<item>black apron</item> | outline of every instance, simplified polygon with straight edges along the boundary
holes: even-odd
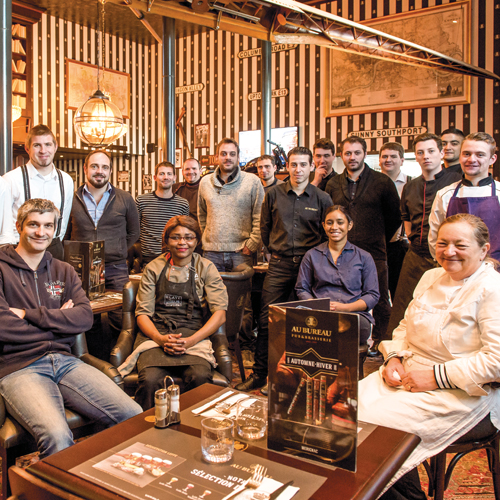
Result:
[[[205,314],[196,291],[194,261],[193,259],[189,268],[189,280],[184,283],[172,283],[166,277],[166,271],[169,266],[168,262],[164,267],[157,282],[155,301],[155,313],[152,320],[161,335],[173,334],[182,334],[182,337],[189,337],[198,331],[205,323]],[[165,353],[162,348],[158,347],[146,351],[140,355],[137,365],[138,371],[151,366],[183,366],[208,363],[205,359],[198,356],[186,354],[175,356]],[[150,339],[139,330],[134,348]]]
[[[60,216],[57,225],[52,242],[47,249],[53,257],[59,260],[64,260],[64,247],[61,238],[61,229],[64,211],[65,196],[64,183],[62,175],[59,169],[56,169],[59,181],[61,196]],[[26,164],[21,167],[23,182],[25,201],[32,199],[30,189],[28,170]]]

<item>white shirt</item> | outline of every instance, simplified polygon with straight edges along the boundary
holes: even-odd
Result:
[[[52,201],[59,210],[61,209],[61,193],[58,176],[54,165],[52,171],[46,176],[41,175],[35,167],[28,161],[27,168],[31,195],[31,199],[38,198],[46,199]],[[3,177],[11,196],[11,222],[12,228],[15,228],[18,210],[25,201],[22,171],[20,167],[6,173]],[[75,188],[72,178],[66,173],[61,171],[65,194],[63,219],[61,225],[61,230],[59,236],[62,240],[66,231],[71,211]],[[13,230],[10,243],[16,244],[19,240],[19,234]]]
[[[434,200],[429,218],[429,229],[428,240],[430,253],[434,259],[437,239],[437,234],[440,224],[446,219],[446,215],[449,203],[460,180],[438,191]],[[461,198],[472,197],[488,197],[492,195],[492,188],[491,184],[480,186],[476,186],[462,185],[457,193],[457,197]],[[500,202],[500,183],[494,180],[495,184],[495,189],[497,196]]]
[[[4,180],[0,176],[0,244],[6,244],[11,242],[13,238],[14,228],[12,225],[11,209],[12,205],[10,190],[8,188]]]
[[[401,171],[400,171],[397,178],[394,182],[400,198],[401,200],[402,192],[404,187],[407,182],[407,175]],[[402,224],[393,236],[390,241],[392,243],[403,239],[403,226]]]

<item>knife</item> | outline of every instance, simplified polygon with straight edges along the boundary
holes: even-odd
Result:
[[[269,500],[276,500],[281,494],[285,490],[290,486],[293,485],[294,481],[292,480],[285,484],[284,484],[274,491],[270,496]]]
[[[206,408],[201,412],[196,414],[197,416],[201,415],[207,411],[208,411],[214,408],[218,404],[226,399],[235,394],[231,391],[223,398],[218,398],[215,403],[211,405]]]

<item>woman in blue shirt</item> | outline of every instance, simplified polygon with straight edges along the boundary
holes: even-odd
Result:
[[[377,272],[373,259],[369,253],[348,242],[347,238],[349,230],[353,227],[353,221],[346,209],[342,206],[336,205],[329,208],[326,212],[323,225],[328,241],[317,246],[307,252],[302,260],[295,289],[299,299],[330,298],[330,310],[338,312],[358,313],[360,317],[360,344],[365,344],[369,337],[374,320],[369,311],[376,305],[380,297],[378,283]]]

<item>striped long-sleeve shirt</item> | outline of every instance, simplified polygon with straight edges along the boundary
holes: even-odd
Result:
[[[138,210],[140,218],[140,240],[142,253],[144,257],[156,257],[161,254],[162,242],[162,233],[167,222],[173,217],[177,215],[189,215],[189,204],[187,200],[177,195],[170,198],[160,198],[153,192],[138,196],[136,200]]]

